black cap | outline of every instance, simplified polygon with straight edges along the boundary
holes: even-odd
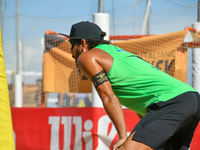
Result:
[[[60,34],[67,37],[71,39],[82,39],[89,40],[87,39],[94,40],[103,40],[103,37],[106,35],[105,32],[103,32],[99,26],[95,24],[88,21],[83,21],[78,23],[77,23],[73,25],[72,24],[70,35],[65,35],[67,34],[58,33]]]

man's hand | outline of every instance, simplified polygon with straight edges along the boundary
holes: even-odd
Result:
[[[120,139],[113,145],[112,150],[118,150],[119,147],[124,143],[126,139],[124,138],[125,139]]]

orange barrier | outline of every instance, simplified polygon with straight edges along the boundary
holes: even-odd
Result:
[[[125,50],[138,55],[150,63],[157,67],[163,71],[180,80],[186,83],[187,63],[187,48],[200,47],[200,34],[196,32],[193,28],[189,27],[188,26],[185,30],[166,34],[150,36],[149,35],[141,36],[137,35],[117,36],[110,36],[112,40],[116,39],[118,40],[121,38],[130,40],[116,41],[112,41],[112,45],[113,44],[122,48]],[[84,77],[82,73],[78,70],[74,61],[71,54],[70,46],[67,39],[57,33],[48,30],[45,34],[45,52],[43,56],[43,92],[52,92],[63,93],[72,92],[87,93],[92,91],[91,82]],[[184,38],[189,34],[190,34],[194,42],[184,42]]]

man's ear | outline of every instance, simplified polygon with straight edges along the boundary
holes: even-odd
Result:
[[[82,39],[81,42],[82,47],[86,49],[88,49],[88,44],[85,39]]]
[[[83,39],[81,40],[81,44],[83,47],[87,44],[86,43],[85,39]]]

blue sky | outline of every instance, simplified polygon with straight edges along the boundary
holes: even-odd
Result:
[[[23,62],[23,71],[31,71],[42,72],[42,60],[43,52],[42,39],[46,30],[50,30],[63,33],[69,33],[72,24],[84,20],[92,21],[93,15],[94,13],[98,13],[98,0],[49,0],[19,0],[20,40],[24,43],[22,44],[24,57]],[[150,34],[156,34],[167,33],[182,30],[187,26],[189,26],[197,20],[197,6],[198,0],[151,0],[150,30]],[[119,0],[104,0],[104,11],[110,15],[110,35],[136,35],[140,34],[146,6],[146,0],[127,0],[123,1]],[[4,14],[3,37],[4,53],[6,68],[8,70],[16,70],[16,18],[15,20],[16,12],[16,0],[4,0]],[[27,79],[26,82],[31,81]]]

